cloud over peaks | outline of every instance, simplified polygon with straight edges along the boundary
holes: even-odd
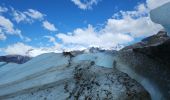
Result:
[[[17,54],[18,55],[24,55],[34,57],[44,53],[55,52],[57,53],[62,52],[59,46],[58,45],[51,47],[39,47],[39,48],[28,45],[21,42],[19,42],[14,44],[7,46],[9,47],[4,48],[0,48],[0,50],[4,52],[6,54],[13,55]]]
[[[57,34],[56,37],[62,40],[64,46],[65,45],[69,46],[73,45],[79,47],[83,47],[86,48],[90,47],[95,46],[107,49],[117,46],[120,43],[121,44],[133,41],[133,37],[130,36],[126,34],[119,33],[107,32],[103,31],[103,29],[98,31],[92,26],[90,25],[89,24],[87,28],[78,28],[76,29],[71,33],[64,34],[64,33]],[[78,49],[80,48],[76,48]]]
[[[76,29],[72,32],[64,33],[60,33],[55,36],[61,40],[63,45],[69,47],[82,47],[82,46],[86,48],[93,46],[95,46],[107,49],[116,47],[118,45],[125,45],[130,42],[131,42],[136,38],[146,37],[157,33],[159,30],[163,28],[162,26],[154,23],[151,20],[148,13],[149,11],[146,5],[144,4],[140,4],[136,6],[134,10],[130,11],[121,11],[113,15],[113,17],[108,19],[103,27],[98,30],[94,27],[92,25],[88,25],[88,27],[86,28],[78,28]]]

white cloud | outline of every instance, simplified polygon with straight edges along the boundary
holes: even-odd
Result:
[[[51,36],[43,36],[48,39],[50,40],[48,41],[54,43],[52,44],[57,44],[55,37]]]
[[[38,11],[33,9],[28,9],[28,10],[23,12],[16,10],[13,8],[11,8],[12,12],[13,18],[17,23],[23,22],[27,23],[31,23],[35,21],[33,20],[43,20],[45,15]]]
[[[25,14],[34,19],[37,19],[42,20],[45,15],[38,11],[33,9],[28,9],[28,11],[24,12]]]
[[[12,8],[13,18],[17,23],[24,22],[28,23],[26,22],[30,23],[34,21],[30,18],[24,13],[16,10]]]
[[[166,3],[170,2],[170,0],[146,0],[147,5],[149,9],[153,9],[158,7]]]
[[[136,38],[144,37],[149,36],[155,34],[164,27],[161,27],[163,26],[153,23],[151,20],[148,13],[149,11],[146,5],[144,4],[140,4],[134,8],[136,9],[132,11],[120,11],[120,12],[113,15],[113,18],[108,19],[104,27],[99,30],[97,30],[93,27],[90,25],[86,28],[78,28],[76,29],[72,32],[64,33],[60,33],[56,35],[56,37],[62,40],[64,46],[68,47],[72,47],[77,46],[77,47],[82,46],[86,48],[89,47],[94,46],[98,46],[106,49],[115,47],[118,45],[124,45],[132,41]]]
[[[24,41],[27,42],[31,42],[32,41],[31,38],[27,37],[24,37]]]
[[[63,45],[68,46],[72,45],[80,47],[78,46],[81,46],[87,48],[93,46],[97,46],[107,49],[115,46],[120,43],[120,44],[123,43],[131,42],[133,39],[132,37],[126,34],[116,33],[109,32],[105,32],[101,30],[100,31],[96,31],[95,28],[90,25],[89,24],[88,28],[83,28],[85,29],[78,28],[74,30],[71,34],[70,36],[70,33],[68,34],[61,33],[56,35],[57,37],[58,38],[62,40],[63,44]]]
[[[113,17],[108,19],[105,24],[103,28],[99,29],[97,29],[91,25],[90,25],[86,28],[77,28],[73,30],[73,32],[64,33],[60,33],[55,36],[60,39],[61,39],[62,43],[61,45],[57,43],[55,38],[50,36],[44,36],[44,37],[49,39],[49,42],[51,42],[55,44],[55,46],[49,47],[39,47],[41,48],[32,47],[28,45],[22,43],[18,43],[11,45],[4,49],[2,50],[8,54],[19,54],[23,55],[24,54],[34,56],[44,53],[51,52],[60,52],[63,50],[76,50],[83,49],[94,46],[97,47],[101,47],[107,49],[117,47],[117,45],[123,45],[128,43],[134,40],[135,38],[139,37],[145,37],[150,35],[155,34],[161,29],[163,28],[163,27],[159,25],[152,22],[149,16],[149,10],[160,5],[154,3],[155,0],[147,0],[147,4],[140,4],[136,6],[134,10],[130,11],[121,11],[113,15]],[[91,8],[93,4],[97,4],[97,0],[92,0],[88,2],[83,3],[79,0],[71,0],[82,9],[89,9]],[[23,13],[30,17],[36,19],[42,19],[44,15],[39,13],[35,14],[29,14],[35,12],[33,11],[28,11],[27,13]],[[57,30],[54,25],[48,22],[49,21],[44,21],[43,23],[43,27],[51,31],[55,31]],[[10,30],[9,25],[12,29],[16,31],[13,27],[13,25],[10,25],[8,20],[8,24],[0,24],[0,26],[3,26],[2,30]],[[164,2],[164,3],[168,1],[166,0],[162,1]],[[35,16],[39,16],[40,17],[35,17]]]
[[[14,28],[14,24],[8,19],[3,16],[0,15],[0,33],[2,33],[4,34],[1,34],[1,38],[2,36],[4,41],[7,37],[6,38],[5,34],[14,35],[16,35],[22,39],[23,40],[27,42],[30,42],[31,40],[31,39],[22,35],[21,30],[17,29]]]
[[[20,30],[18,29],[14,29],[14,26],[12,22],[8,19],[3,16],[0,15],[0,28],[2,31],[2,32],[13,35],[18,35],[21,39],[22,37],[22,35]]]
[[[99,1],[100,0],[83,0],[85,1],[81,0],[70,0],[81,9],[84,10],[88,9],[92,9],[92,6],[97,4]]]
[[[10,45],[6,48],[1,48],[0,50],[4,52],[5,54],[12,55],[24,55],[34,57],[39,55],[45,53],[53,52],[58,53],[62,51],[60,48],[61,47],[56,46],[50,47],[42,47],[38,48],[30,46],[20,42]]]
[[[151,17],[140,17],[136,19],[132,18],[132,16],[127,15],[123,15],[123,19],[113,19],[115,18],[108,19],[108,20],[107,24],[103,30],[103,31],[107,32],[118,33],[129,33],[132,37],[136,38],[137,37],[144,37],[155,34],[161,29],[162,29],[162,26],[159,25],[152,22],[150,18]]]
[[[47,21],[43,21],[43,27],[48,30],[51,31],[57,31],[57,28],[53,25],[55,24],[51,24],[51,23]]]
[[[0,16],[0,21],[1,19],[0,24],[1,27],[3,31],[4,30],[8,33],[14,33],[15,31],[13,27],[13,23],[8,19],[2,16]]]
[[[44,53],[48,53],[52,52],[57,53],[61,53],[62,51],[63,50],[59,48],[61,47],[55,46],[51,47],[46,47],[34,48],[28,52],[27,53],[28,56],[30,56],[34,57],[40,55]]]
[[[32,47],[19,42],[15,44],[9,46],[3,50],[6,54],[13,55],[14,54],[27,55],[27,52],[32,49]]]
[[[3,34],[0,34],[0,40],[6,40],[7,36],[6,38],[5,34],[1,33]]]
[[[0,13],[7,12],[8,10],[8,8],[0,6]]]
[[[164,27],[161,26],[161,25],[153,23],[150,18],[149,14],[149,10],[145,4],[139,4],[134,11],[120,11],[119,13],[115,14],[114,14],[113,18],[109,19],[108,18],[107,25],[105,27],[104,31],[110,31],[114,33],[128,33],[135,38],[138,37],[144,37],[155,34]]]

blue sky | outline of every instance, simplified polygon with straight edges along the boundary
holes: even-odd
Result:
[[[0,38],[0,46],[1,54],[25,54],[25,51],[29,50],[30,48],[39,50],[43,48],[51,49],[46,51],[53,51],[52,47],[55,48],[54,51],[60,51],[64,49],[74,49],[87,48],[93,46],[105,48],[113,48],[119,45],[127,45],[138,41],[144,37],[154,34],[163,27],[158,25],[151,22],[148,15],[149,10],[153,8],[149,7],[153,4],[153,0],[40,0],[0,0],[0,19],[3,20],[0,24],[0,31],[1,29]],[[18,47],[23,46],[24,50],[23,49],[18,49]],[[13,24],[12,27],[9,25],[9,21]],[[147,26],[151,26],[150,30]],[[16,50],[12,49],[16,48]]]

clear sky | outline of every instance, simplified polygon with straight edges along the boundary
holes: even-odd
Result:
[[[154,23],[150,20],[148,12],[156,6],[155,2],[159,0],[95,0],[0,0],[0,50],[0,55],[9,54],[26,54],[27,51],[31,51],[33,56],[38,55],[37,52],[43,53],[45,52],[60,51],[64,49],[69,50],[82,49],[94,46],[108,49],[110,48],[115,49],[138,41],[144,37],[149,36],[155,33],[163,27]],[[164,0],[162,1],[168,1]]]

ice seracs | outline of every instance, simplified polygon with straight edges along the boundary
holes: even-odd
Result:
[[[169,21],[170,15],[170,2],[168,3],[167,3],[159,7],[152,10],[151,9],[150,16],[153,22],[160,24],[166,29],[167,32],[168,30],[168,34],[170,37],[170,19]]]

